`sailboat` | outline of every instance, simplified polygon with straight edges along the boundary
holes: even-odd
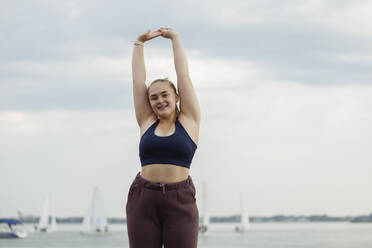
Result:
[[[49,214],[51,213],[50,208],[50,204],[49,197],[47,196],[44,203],[42,215],[41,216],[39,222],[37,226],[35,226],[35,230],[41,232],[52,232],[56,231],[56,219],[54,215],[55,214]],[[49,216],[51,216],[51,220],[49,224]]]
[[[203,180],[202,183],[202,197],[203,195],[202,202],[203,220],[201,225],[199,227],[199,232],[203,234],[206,232],[207,232],[209,224],[210,218],[208,208],[208,200],[207,189],[207,185],[206,181]]]
[[[28,234],[28,232],[23,228],[22,227],[22,222],[19,221],[15,219],[1,219],[0,217],[0,238],[26,238]]]
[[[108,228],[107,219],[105,215],[103,198],[101,193],[98,187],[94,187],[93,194],[85,218],[84,218],[82,227],[81,234],[92,235],[106,235],[110,234]]]
[[[234,230],[237,232],[243,232],[247,231],[247,230],[249,226],[249,217],[246,206],[246,201],[245,203],[244,198],[241,192],[240,195],[240,202],[241,216],[241,220],[240,224],[236,225]]]

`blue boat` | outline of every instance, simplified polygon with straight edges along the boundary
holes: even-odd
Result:
[[[22,228],[22,223],[19,221],[15,219],[0,219],[0,238],[23,238],[27,237],[27,231]]]

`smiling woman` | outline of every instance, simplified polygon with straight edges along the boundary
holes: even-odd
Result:
[[[153,81],[148,88],[148,95],[151,105],[151,106],[155,103],[157,99],[161,98],[168,99],[176,99],[176,103],[170,103],[172,105],[170,106],[175,105],[175,109],[177,117],[179,114],[179,110],[177,104],[178,100],[178,96],[176,88],[172,82],[167,79],[169,78],[166,78],[162,79],[158,79]],[[168,84],[171,89],[169,89],[169,87],[162,87],[159,89],[165,88],[165,90],[161,91],[158,95],[153,91],[156,91],[152,88],[156,87],[155,83],[159,83],[159,82]],[[164,108],[169,107],[168,101],[165,106],[159,105],[155,106],[157,110],[158,109],[164,110]],[[151,89],[151,93],[149,93],[150,91],[150,87]],[[154,110],[154,107],[153,110],[156,113]]]
[[[161,248],[163,244],[167,247],[190,248],[197,247],[199,215],[196,203],[196,190],[189,172],[190,166],[196,149],[199,136],[200,116],[200,107],[189,75],[186,57],[179,34],[170,28],[161,28],[154,32],[148,31],[137,38],[133,52],[132,63],[134,103],[136,117],[140,130],[140,136],[139,152],[142,170],[137,174],[129,189],[126,207],[128,238],[131,248],[140,247]],[[154,80],[147,89],[145,82],[146,78],[143,50],[145,42],[159,36],[172,40],[177,78],[178,93],[174,84],[166,78]],[[180,101],[180,110],[176,105]]]

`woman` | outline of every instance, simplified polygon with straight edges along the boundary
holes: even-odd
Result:
[[[168,248],[190,248],[197,247],[199,215],[195,196],[196,190],[189,172],[190,165],[198,144],[200,120],[200,107],[189,74],[185,52],[179,34],[170,28],[161,28],[151,34],[149,30],[138,37],[134,45],[132,65],[134,103],[137,121],[140,128],[140,138],[139,151],[142,169],[137,174],[129,189],[126,207],[127,226],[130,248],[161,248],[163,244]],[[177,78],[178,94],[174,85],[167,79],[158,79],[152,82],[147,89],[145,82],[146,78],[143,49],[145,42],[159,36],[169,39],[172,41]],[[180,100],[180,110],[176,105]]]

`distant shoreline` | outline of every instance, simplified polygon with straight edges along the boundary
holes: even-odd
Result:
[[[309,216],[301,215],[297,216],[295,215],[285,215],[263,216],[249,216],[249,222],[254,223],[292,223],[315,222],[340,222],[363,223],[372,223],[372,214],[367,215],[355,216],[339,216],[337,217],[325,215],[307,215]],[[234,215],[232,216],[210,216],[210,223],[235,223],[240,222],[240,215]],[[81,224],[83,221],[83,217],[57,217],[56,219],[58,224]],[[39,216],[33,216],[24,216],[21,218],[12,218],[17,219],[24,223],[35,224],[39,223]],[[117,224],[126,223],[126,218],[108,218],[108,224]],[[202,220],[203,216],[200,216],[201,221]]]

